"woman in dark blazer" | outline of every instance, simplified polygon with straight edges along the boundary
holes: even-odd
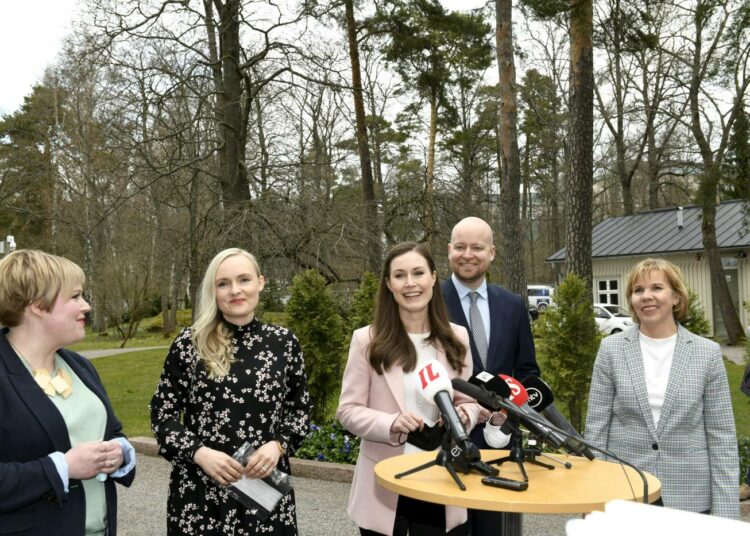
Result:
[[[586,439],[659,478],[662,484],[663,506],[733,518],[739,517],[737,486],[739,470],[736,434],[728,382],[719,345],[692,333],[677,323],[687,317],[689,297],[678,268],[664,259],[646,259],[634,267],[627,281],[626,296],[634,319],[638,325],[603,340],[595,362],[590,391],[586,424]]]
[[[95,368],[82,356],[61,348],[84,339],[85,314],[91,309],[82,296],[83,271],[69,260],[34,250],[20,250],[7,255],[0,263],[0,322],[5,326],[0,333],[0,535],[46,536],[50,535],[81,536],[116,535],[116,481],[129,487],[135,475],[135,456],[133,447],[125,439]]]

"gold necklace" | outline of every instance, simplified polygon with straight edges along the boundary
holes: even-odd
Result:
[[[31,371],[33,377],[38,385],[40,386],[47,396],[53,397],[59,394],[65,399],[72,393],[73,389],[72,379],[69,373],[62,367],[53,369],[51,373],[45,368],[35,369],[25,357],[20,352],[16,346],[8,339],[6,339],[17,354]]]

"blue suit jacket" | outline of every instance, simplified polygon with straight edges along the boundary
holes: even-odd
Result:
[[[532,375],[541,375],[536,361],[534,345],[527,310],[522,298],[495,285],[487,284],[490,315],[490,336],[486,370],[493,374],[506,374],[520,379]],[[449,279],[442,283],[442,289],[452,322],[464,326],[469,332],[474,374],[484,370],[478,356],[473,336],[453,282]]]
[[[490,336],[486,369],[483,369],[477,353],[475,342],[453,281],[449,279],[442,283],[443,293],[452,322],[464,326],[469,332],[474,375],[484,370],[495,375],[506,374],[520,379],[532,375],[540,376],[540,372],[537,364],[527,308],[522,298],[496,285],[488,284],[488,301],[490,313]],[[487,448],[482,431],[483,426],[477,426],[471,434],[472,440],[481,448]]]
[[[71,448],[68,431],[63,419],[56,407],[40,388],[8,343],[5,328],[0,334],[0,535],[42,536],[57,534],[69,536],[83,536],[85,529],[85,499],[81,481],[70,479],[68,494],[64,492],[63,485],[49,454],[55,451],[66,452]],[[115,416],[103,386],[94,367],[79,354],[62,349],[58,353],[87,387],[102,400],[107,414],[104,441],[123,436],[120,423]],[[113,479],[108,478],[105,484],[109,536],[116,535],[116,493]],[[134,469],[116,481],[128,486],[132,483],[135,473]]]

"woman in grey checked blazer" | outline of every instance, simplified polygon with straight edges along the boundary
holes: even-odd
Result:
[[[628,279],[625,296],[637,325],[602,340],[593,371],[586,424],[586,438],[597,446],[610,451],[639,468],[658,477],[662,484],[663,506],[733,518],[740,516],[737,486],[739,472],[736,433],[728,383],[719,345],[692,333],[677,323],[687,317],[688,294],[679,269],[670,262],[660,259],[646,259],[635,266]]]

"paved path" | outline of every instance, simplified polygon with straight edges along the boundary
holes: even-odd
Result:
[[[170,467],[169,463],[158,457],[139,455],[137,476],[131,488],[118,487],[118,536],[164,536],[166,524],[166,509],[168,478]],[[293,477],[298,511],[298,524],[300,536],[357,536],[360,532],[345,512],[350,488],[350,483],[333,482],[307,478]],[[565,521],[573,516],[543,515],[524,515],[524,536],[565,535]]]
[[[89,359],[91,359],[134,352],[140,351],[160,349],[168,349],[170,346],[151,346],[147,347],[118,348],[112,349],[90,350],[78,352],[83,356]]]
[[[745,356],[746,346],[739,345],[737,346],[730,346],[722,345],[721,348],[722,354],[729,360],[737,364],[741,365],[745,364]]]

